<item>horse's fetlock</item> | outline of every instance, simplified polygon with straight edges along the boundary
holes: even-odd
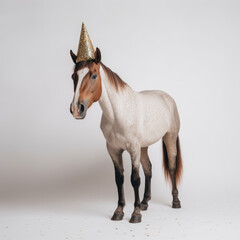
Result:
[[[120,200],[119,202],[118,200],[118,206],[123,207],[125,206],[125,201],[124,200]]]

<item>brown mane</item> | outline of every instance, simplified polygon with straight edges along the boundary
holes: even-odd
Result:
[[[124,89],[125,88],[127,84],[114,72],[109,68],[106,66],[101,62],[102,63],[100,63],[103,68],[105,72],[106,73],[111,85],[114,86],[117,91],[120,89]],[[91,65],[92,60],[88,60],[90,61],[82,61],[76,64],[74,69],[74,73],[75,73],[80,70],[84,68],[85,67],[89,67],[90,63]]]
[[[101,66],[102,66],[104,70],[107,75],[111,85],[113,85],[118,92],[119,87],[121,89],[124,89],[125,88],[127,84],[114,72],[109,68],[107,67],[102,63],[101,62]]]

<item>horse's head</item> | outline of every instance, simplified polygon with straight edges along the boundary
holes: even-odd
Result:
[[[82,119],[86,116],[87,110],[92,104],[100,99],[102,91],[100,71],[100,66],[101,56],[100,49],[96,48],[94,61],[92,60],[77,62],[77,57],[71,50],[70,52],[72,59],[75,64],[74,72],[73,72],[72,76],[74,87],[74,96],[71,104],[70,105],[70,111],[75,118],[76,119]]]

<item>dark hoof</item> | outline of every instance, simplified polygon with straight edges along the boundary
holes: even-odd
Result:
[[[115,221],[119,221],[123,219],[124,214],[116,213],[114,213],[114,214],[111,219],[111,220]]]
[[[181,208],[181,206],[180,201],[178,202],[173,202],[172,204],[172,208]]]
[[[140,210],[144,211],[148,209],[148,204],[145,204],[141,203],[140,206]]]
[[[129,222],[132,223],[140,223],[141,221],[141,217],[143,216],[139,215],[132,215],[132,216]]]

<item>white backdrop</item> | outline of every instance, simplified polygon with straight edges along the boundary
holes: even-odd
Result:
[[[196,209],[195,218],[206,212],[227,220],[218,226],[224,226],[230,222],[226,215],[231,219],[232,225],[239,225],[240,204],[239,171],[239,134],[240,110],[239,106],[240,74],[240,32],[240,2],[236,0],[176,1],[45,1],[4,1],[0,0],[0,11],[1,41],[0,48],[0,99],[1,115],[0,134],[0,209],[5,210],[12,207],[42,209],[49,211],[66,209],[70,209],[78,215],[97,212],[97,202],[108,202],[108,207],[99,214],[101,223],[109,223],[108,219],[117,204],[117,195],[114,180],[113,166],[106,150],[104,138],[99,127],[101,115],[101,110],[97,102],[92,106],[84,120],[76,121],[69,112],[69,107],[73,94],[73,86],[71,78],[73,63],[68,53],[71,48],[76,54],[82,21],[85,23],[94,46],[101,49],[103,63],[119,74],[132,88],[138,91],[148,89],[161,89],[173,96],[178,106],[181,122],[180,138],[184,165],[183,181],[180,187],[180,197],[183,207],[180,211]],[[157,143],[149,149],[150,156],[153,166],[152,202],[169,208],[171,200],[170,188],[165,184],[162,171],[161,144]],[[126,198],[131,211],[133,206],[133,191],[130,184],[130,163],[128,155],[124,153]],[[234,237],[239,236],[239,230],[233,226],[221,237],[228,237],[231,231]],[[218,232],[212,225],[213,235],[219,238]],[[11,239],[11,233],[4,233],[7,239]],[[149,209],[149,217],[157,213]],[[208,231],[203,228],[202,235]],[[79,208],[80,202],[85,208]]]

